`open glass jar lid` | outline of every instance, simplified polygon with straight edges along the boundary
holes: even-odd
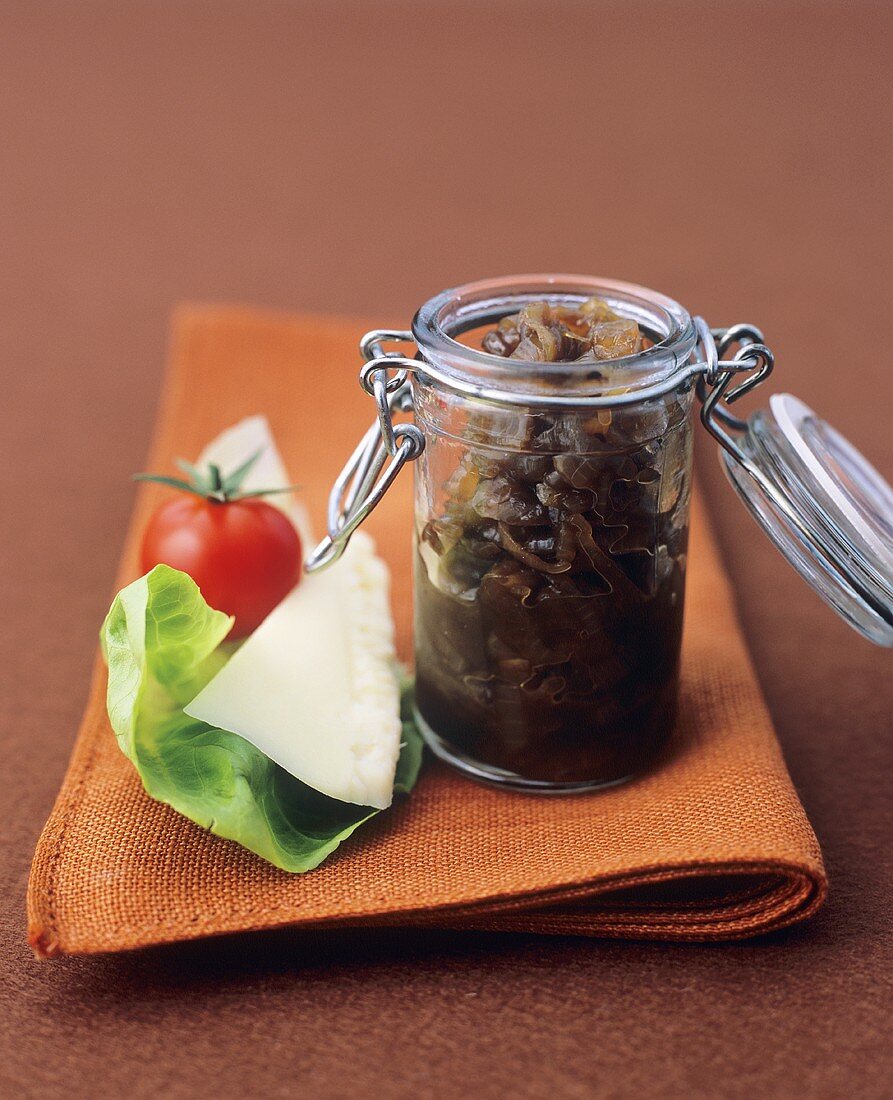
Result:
[[[731,484],[777,547],[822,598],[864,636],[881,645],[893,646],[893,490],[852,444],[798,399],[786,393],[771,396],[768,408],[757,410],[748,420],[735,448],[720,451]]]

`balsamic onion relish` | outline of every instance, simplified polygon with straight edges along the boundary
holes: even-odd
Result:
[[[495,446],[486,410],[468,412],[457,460],[439,494],[440,514],[424,518],[418,533],[416,597],[417,709],[449,751],[526,779],[556,783],[613,782],[640,771],[667,740],[675,712],[678,656],[682,624],[690,465],[690,431],[686,399],[672,394],[642,404],[595,410],[582,407],[527,410],[522,438],[505,439],[505,448]],[[603,301],[591,299],[575,309],[535,302],[484,335],[481,347],[493,354],[524,361],[593,363],[590,377],[598,391],[624,390],[623,367],[611,362],[642,350],[643,338],[635,321],[618,317]]]

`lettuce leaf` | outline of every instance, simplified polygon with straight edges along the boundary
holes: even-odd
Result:
[[[101,644],[108,670],[107,708],[119,746],[135,766],[148,793],[215,834],[235,841],[277,866],[292,873],[314,869],[376,811],[331,799],[300,782],[239,736],[187,716],[182,708],[208,683],[236,648],[223,643],[232,623],[229,617],[208,607],[190,576],[162,564],[118,593],[101,630]],[[404,691],[403,740],[394,789],[406,793],[414,786],[421,763],[422,741],[409,715]]]

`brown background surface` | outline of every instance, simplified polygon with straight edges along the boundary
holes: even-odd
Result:
[[[823,845],[833,886],[827,909],[808,927],[757,942],[718,947],[607,943],[519,936],[387,933],[247,938],[117,958],[36,963],[24,944],[23,896],[31,850],[57,790],[86,693],[96,629],[106,608],[133,491],[127,476],[143,462],[158,393],[168,311],[180,299],[239,300],[282,308],[358,313],[401,325],[427,295],[469,277],[532,269],[575,270],[628,278],[665,290],[716,323],[748,318],[762,325],[779,358],[774,390],[789,389],[837,422],[888,476],[893,472],[889,354],[881,350],[890,303],[891,8],[877,4],[461,3],[70,3],[23,0],[0,5],[2,263],[0,297],[3,396],[2,671],[2,963],[0,1080],[13,1095],[38,1096],[547,1096],[881,1096],[889,1091],[891,678],[889,655],[854,637],[781,562],[723,483],[710,445],[700,447],[699,472],[739,595],[742,618],[794,780]],[[307,430],[321,431],[328,411],[311,378],[295,378],[307,391]]]

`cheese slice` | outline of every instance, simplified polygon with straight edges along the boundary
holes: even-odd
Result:
[[[305,784],[335,799],[383,810],[391,803],[402,730],[387,568],[376,555],[370,537],[358,531],[340,560],[324,571],[308,575],[239,648],[224,667],[184,709],[188,715],[241,736]],[[246,487],[273,488],[288,484],[287,475],[264,417],[252,417],[219,436],[201,455],[197,464],[214,462],[226,473],[264,445],[264,452],[246,480]],[[288,493],[276,498],[295,521],[307,545],[313,545],[306,513]]]

